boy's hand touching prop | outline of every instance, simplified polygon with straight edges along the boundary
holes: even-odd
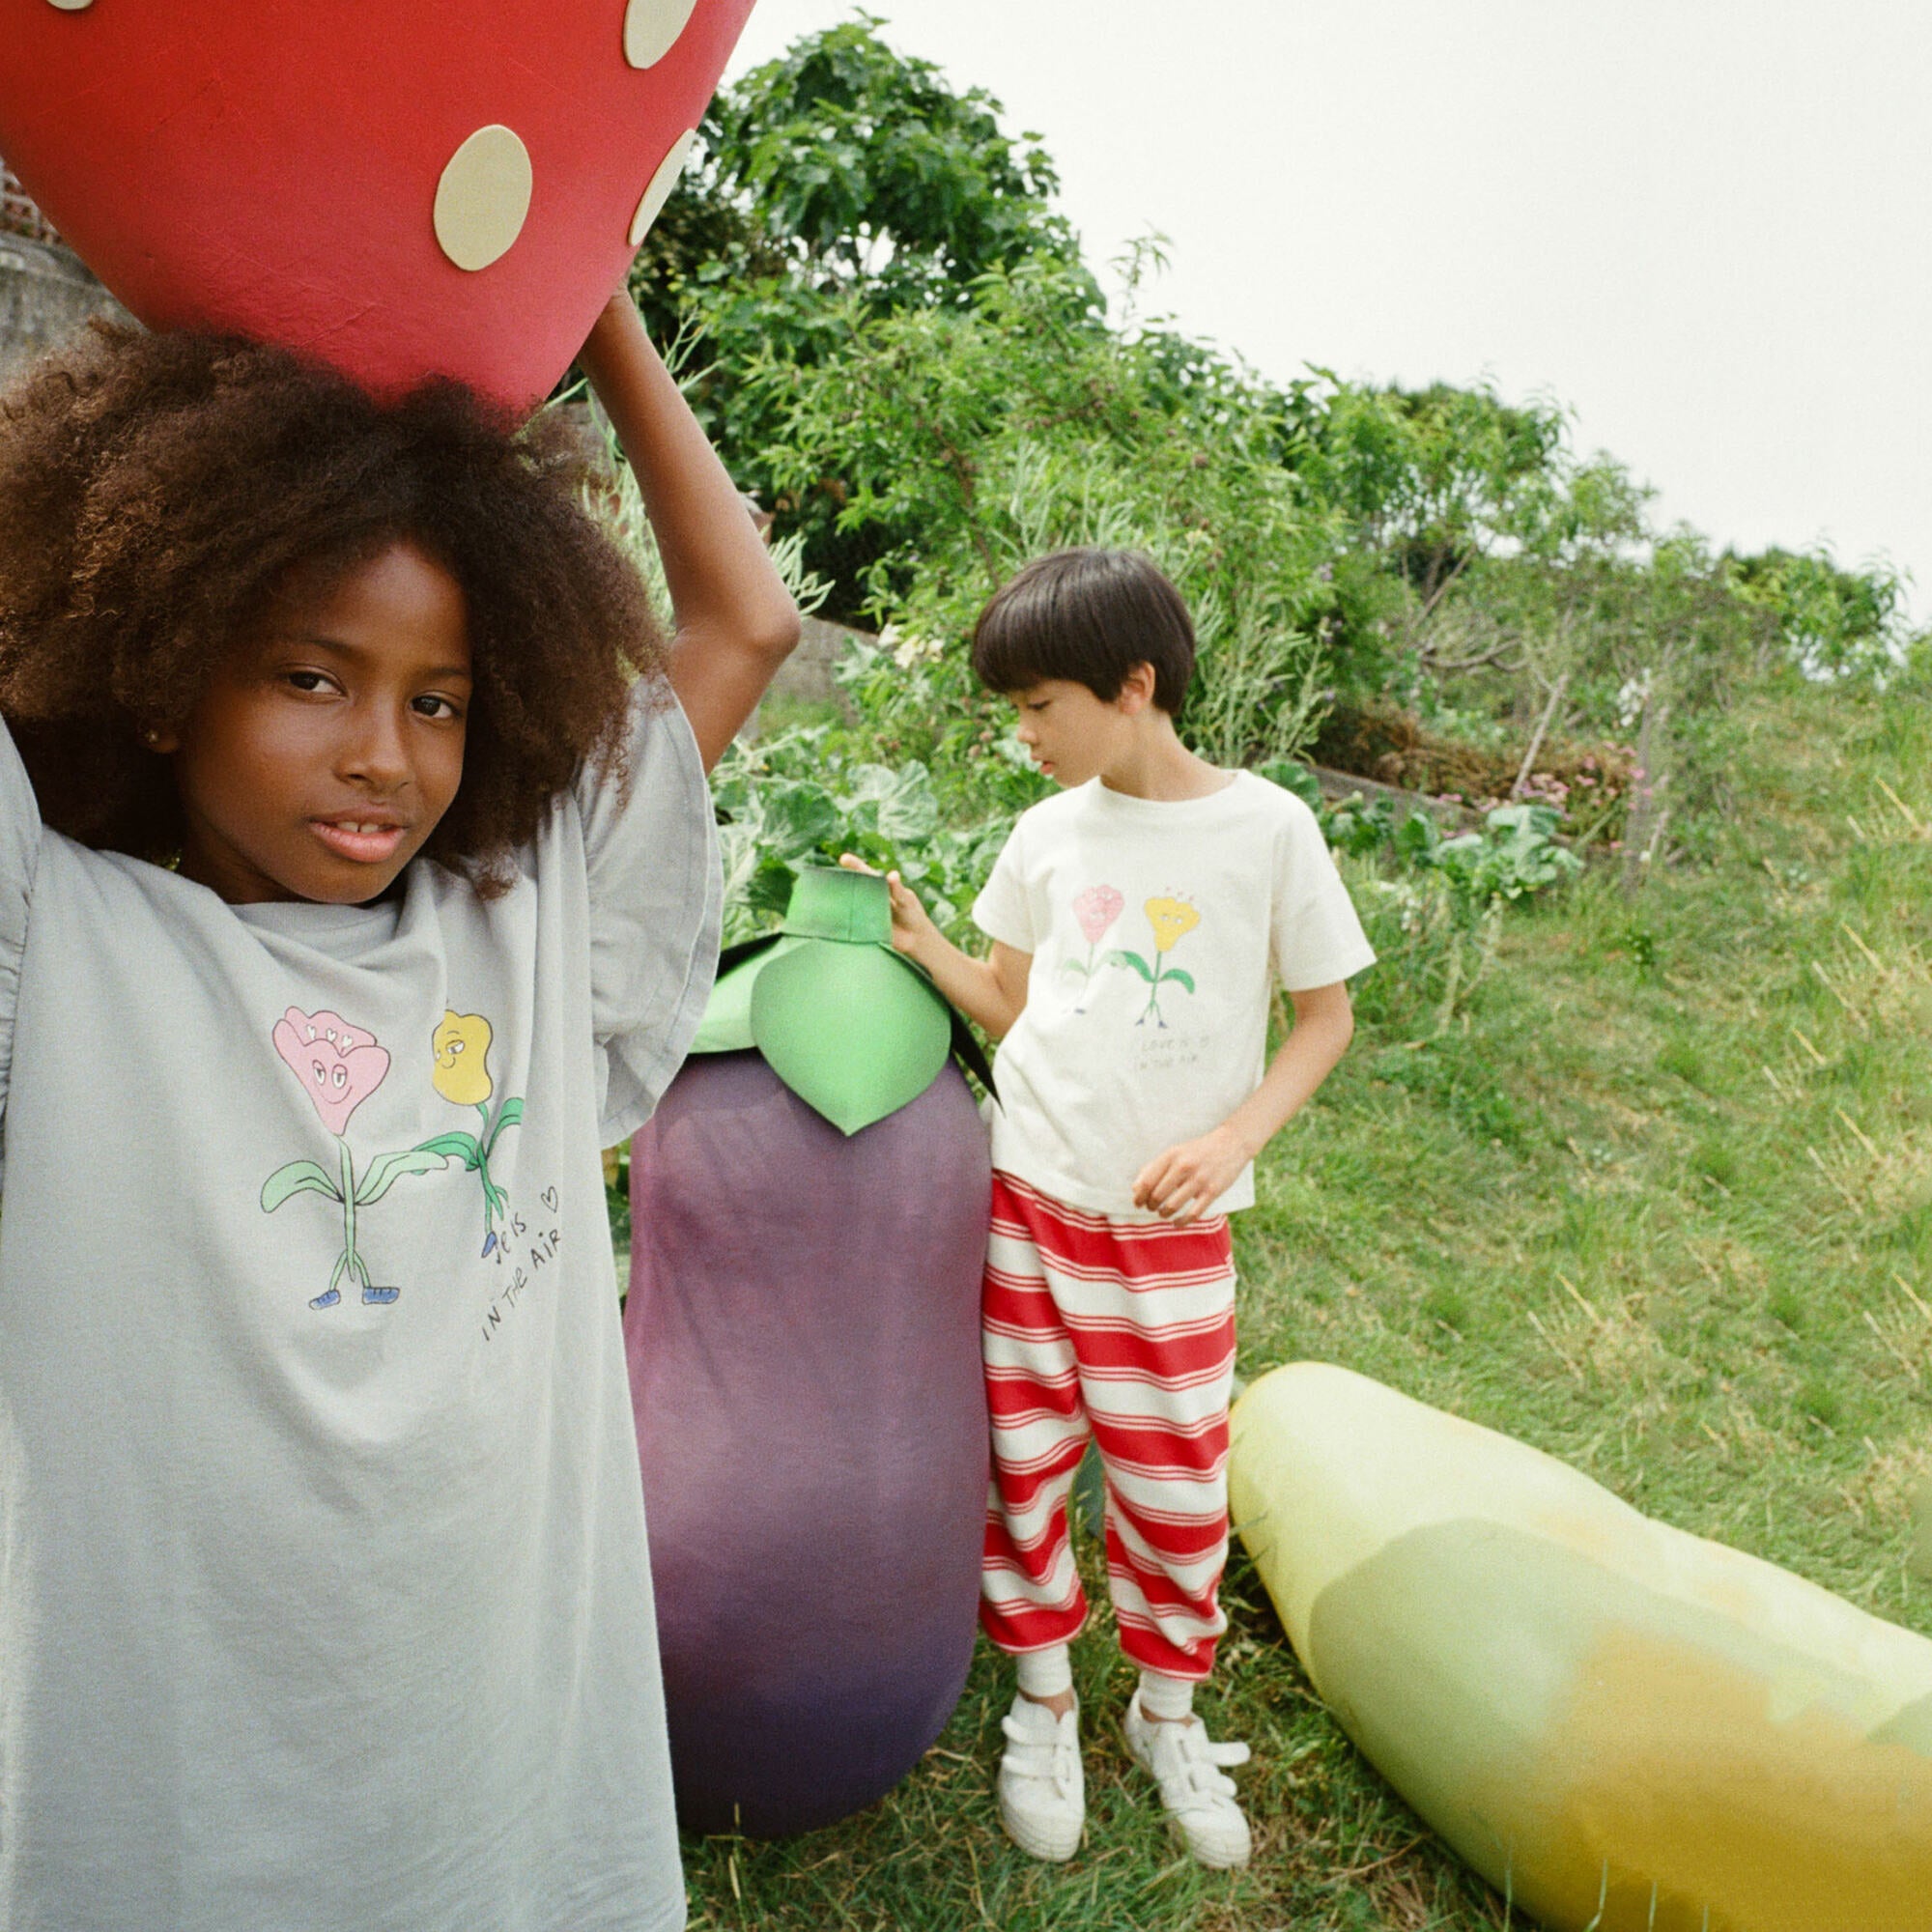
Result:
[[[694,131],[751,9],[752,0],[509,0],[483,9],[450,0],[404,0],[384,10],[324,0],[20,0],[9,10],[7,60],[0,64],[0,150],[67,241],[128,307],[148,324],[240,333],[321,356],[379,392],[401,391],[433,373],[452,376],[520,411],[533,407],[560,377],[681,173]]]
[[[937,931],[916,894],[903,884],[899,873],[895,870],[884,874],[890,891],[891,942],[897,952],[916,956],[924,936]],[[879,876],[876,869],[850,853],[839,858],[840,867],[870,876]]]

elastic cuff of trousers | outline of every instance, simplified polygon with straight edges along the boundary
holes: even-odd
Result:
[[[1195,1685],[1192,1681],[1178,1679],[1144,1667],[1139,1677],[1139,1698],[1141,1710],[1150,1718],[1173,1721],[1184,1721],[1191,1714]]]
[[[1034,1700],[1044,1700],[1071,1690],[1073,1684],[1068,1646],[1063,1644],[1020,1654],[1015,1659],[1018,1686],[1022,1693]]]

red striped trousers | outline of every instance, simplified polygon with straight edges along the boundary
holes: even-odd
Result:
[[[1206,1678],[1225,1621],[1216,1599],[1228,1547],[1226,1466],[1235,1340],[1233,1250],[1226,1216],[1183,1226],[1121,1221],[1069,1208],[1005,1173],[995,1173],[982,1308],[982,1347],[992,1431],[992,1479],[982,1569],[981,1623],[996,1645],[1014,1654],[1068,1642],[1083,1623],[1087,1605],[1068,1545],[1067,1497],[1091,1433],[1103,1466],[1105,1539],[1110,1592],[1123,1651],[1139,1664],[1180,1679]]]

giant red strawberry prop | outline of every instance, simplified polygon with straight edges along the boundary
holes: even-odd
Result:
[[[134,313],[156,327],[199,326],[242,332],[321,355],[380,391],[394,391],[430,373],[450,374],[521,408],[542,396],[566,366],[678,175],[693,131],[749,13],[753,0],[0,0],[0,150],[62,234]]]

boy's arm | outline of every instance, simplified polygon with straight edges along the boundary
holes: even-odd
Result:
[[[898,872],[886,874],[890,886],[894,946],[923,968],[949,1001],[996,1039],[1004,1037],[1025,1006],[1032,954],[995,941],[988,960],[975,959],[951,943],[928,917],[917,895],[901,882]],[[839,862],[848,868],[870,872],[876,870],[848,853]]]
[[[709,772],[747,718],[799,638],[799,615],[742,500],[652,344],[625,289],[612,294],[578,357],[612,423],[637,478],[664,565],[676,623],[668,674]]]
[[[1224,1193],[1278,1129],[1311,1097],[1340,1059],[1352,1037],[1353,1016],[1346,980],[1289,994],[1295,1015],[1294,1027],[1274,1057],[1256,1091],[1218,1126],[1199,1138],[1171,1147],[1146,1165],[1135,1179],[1134,1203],[1180,1226],[1197,1217]]]

